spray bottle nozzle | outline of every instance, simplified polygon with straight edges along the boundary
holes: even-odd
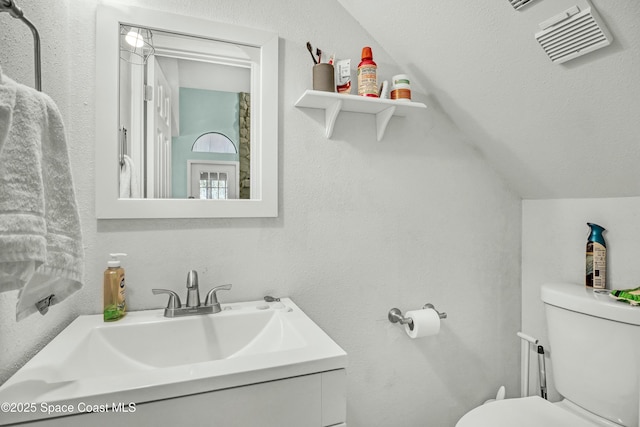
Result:
[[[602,234],[602,233],[607,230],[603,227],[597,224],[593,223],[587,223],[587,224],[591,229],[591,233],[589,238],[588,241],[595,242],[597,242],[601,244],[605,247],[606,247],[606,243]]]
[[[111,267],[120,267],[121,263],[120,259],[117,257],[127,256],[127,254],[125,253],[111,253],[108,255],[112,258],[108,262],[108,266]]]

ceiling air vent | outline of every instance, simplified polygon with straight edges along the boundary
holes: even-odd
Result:
[[[509,0],[510,4],[517,10],[530,3],[535,0]]]
[[[538,25],[543,29],[534,36],[553,63],[562,63],[611,44],[612,36],[595,10],[590,7],[581,12],[578,6],[574,6],[561,14],[555,16]]]

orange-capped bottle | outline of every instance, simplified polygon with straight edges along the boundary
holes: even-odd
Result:
[[[377,74],[377,65],[372,58],[372,52],[370,47],[364,47],[362,50],[362,58],[357,70],[358,86],[358,95],[363,96],[378,97]]]

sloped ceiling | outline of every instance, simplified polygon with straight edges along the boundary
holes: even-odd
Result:
[[[429,107],[442,109],[521,197],[525,199],[640,196],[640,2],[633,0],[595,0],[591,3],[598,11],[615,39],[611,45],[560,65],[552,64],[533,37],[540,23],[572,6],[589,7],[587,0],[536,0],[518,11],[506,0],[479,1],[425,0],[337,0],[411,77],[413,90],[426,94]]]

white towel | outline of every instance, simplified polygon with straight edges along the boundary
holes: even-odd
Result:
[[[137,172],[132,159],[127,155],[123,155],[123,163],[120,170],[120,179],[119,198],[139,198],[139,189]]]
[[[49,304],[57,304],[82,287],[83,265],[83,251],[79,218],[70,168],[63,122],[55,103],[46,95],[26,86],[20,85],[4,75],[0,68],[0,292],[20,289],[16,310],[16,319],[20,320],[37,311],[45,314]],[[39,308],[35,305],[42,301],[46,303]]]

